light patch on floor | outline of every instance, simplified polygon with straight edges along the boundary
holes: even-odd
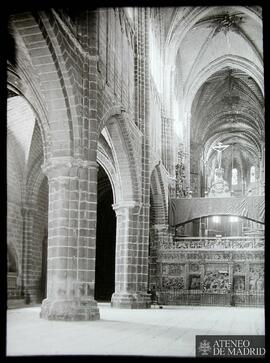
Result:
[[[260,308],[173,306],[167,306],[162,309],[157,308],[138,310],[112,309],[109,304],[99,304],[101,318],[99,321],[77,322],[48,321],[39,318],[40,306],[9,310],[7,314],[7,356],[22,355],[115,355],[141,355],[164,356],[183,356],[190,357],[195,356],[195,335],[264,335],[264,309]]]

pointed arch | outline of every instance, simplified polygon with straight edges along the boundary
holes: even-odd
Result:
[[[120,193],[119,200],[127,200],[140,201],[141,190],[140,189],[140,163],[138,163],[138,156],[140,159],[139,151],[136,147],[132,133],[132,124],[123,108],[118,106],[114,106],[105,113],[101,120],[98,134],[100,134],[103,128],[107,129],[111,142],[111,147],[115,164],[115,168],[119,176],[120,186],[118,189]],[[137,136],[137,141],[141,142],[141,132]]]

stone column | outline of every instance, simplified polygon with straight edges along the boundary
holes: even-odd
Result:
[[[47,291],[47,297],[42,303],[40,317],[52,320],[94,320],[99,319],[99,312],[94,296],[95,270],[96,211],[97,167],[96,162],[91,162],[69,158],[63,160],[59,159],[51,162],[43,168],[48,177],[49,187],[48,237]]]
[[[138,261],[137,262],[138,268],[137,291],[140,295],[144,297],[144,299],[148,300],[148,296],[147,292],[148,288],[148,284],[149,262],[149,238],[150,234],[149,229],[149,217],[150,203],[142,203],[142,207],[140,213],[139,225],[137,230],[140,230],[139,243]],[[147,201],[150,196],[146,196]]]
[[[138,264],[139,246],[138,242],[139,228],[138,222],[141,205],[134,201],[124,201],[120,203],[113,205],[113,207],[116,213],[117,220],[116,243],[116,258],[115,281],[115,291],[112,296],[111,303],[112,307],[121,308],[146,308],[149,300],[148,295],[139,292],[137,288],[138,274],[140,273],[138,269]]]
[[[32,272],[34,262],[32,241],[33,233],[34,216],[37,210],[35,205],[30,202],[24,204],[22,208],[23,226],[23,232],[22,255],[22,272],[21,291],[26,303],[29,303],[36,300],[37,294],[34,288],[33,283],[33,270]]]

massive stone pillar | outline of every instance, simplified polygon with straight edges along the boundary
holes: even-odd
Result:
[[[149,301],[149,297],[147,294],[149,278],[148,273],[149,275],[149,229],[150,225],[149,220],[150,203],[142,203],[142,207],[141,212],[139,225],[138,229],[142,231],[141,232],[139,239],[138,265],[138,276],[137,291],[141,293],[139,295],[144,296],[145,301]],[[146,196],[146,200],[148,200],[148,196]]]
[[[32,270],[34,265],[33,250],[33,234],[34,216],[37,211],[37,206],[29,202],[24,204],[22,208],[23,228],[23,233],[22,256],[22,279],[21,283],[22,295],[24,297],[26,304],[36,300],[36,294],[34,290],[33,281],[33,275]]]
[[[97,166],[96,162],[89,162],[70,158],[64,162],[60,159],[44,166],[44,172],[48,175],[49,187],[48,243],[47,288],[47,297],[42,303],[40,317],[55,320],[94,320],[99,319],[99,312],[94,296],[95,270],[96,211]]]
[[[138,263],[140,248],[139,250],[138,236],[140,227],[138,223],[141,205],[133,201],[125,201],[113,206],[116,213],[117,220],[116,243],[116,258],[115,281],[115,292],[112,296],[112,300],[111,301],[112,307],[123,308],[145,308],[148,306],[149,298],[147,294],[140,291],[138,291],[138,276],[141,272]]]

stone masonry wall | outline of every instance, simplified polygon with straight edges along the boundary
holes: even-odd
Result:
[[[44,252],[43,247],[44,239],[47,238],[48,232],[48,182],[45,176],[40,188],[37,201],[37,209],[34,216],[33,230],[32,241],[32,249],[31,253],[33,256],[33,261],[34,263],[30,266],[30,270],[28,272],[30,276],[29,279],[29,289],[31,296],[31,300],[41,302],[41,292],[42,272],[43,254]]]
[[[23,166],[21,161],[21,157],[22,151],[17,142],[15,136],[9,133],[7,139],[7,244],[12,246],[17,254],[17,262],[18,274],[17,285],[21,285],[20,279],[22,268],[22,250],[23,228],[23,219],[21,211],[22,199],[22,192]]]

